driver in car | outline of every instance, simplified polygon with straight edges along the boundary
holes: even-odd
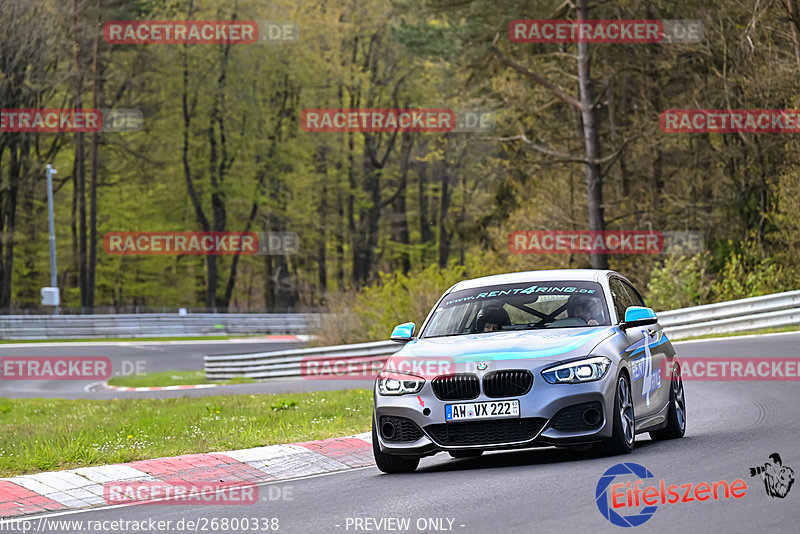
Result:
[[[576,294],[569,297],[567,304],[567,312],[568,316],[584,320],[588,326],[594,326],[599,325],[599,321],[595,318],[596,300],[587,295]]]
[[[481,309],[478,314],[476,320],[476,331],[480,333],[483,332],[493,332],[500,331],[502,327],[510,324],[511,322],[508,314],[501,306],[495,305],[490,305]]]

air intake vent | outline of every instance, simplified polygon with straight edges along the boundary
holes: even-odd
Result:
[[[435,378],[432,382],[433,391],[438,398],[442,400],[463,400],[474,399],[479,395],[480,389],[479,378],[473,374],[459,374],[448,376]]]
[[[380,417],[380,431],[382,436],[386,441],[399,442],[413,442],[422,438],[423,434],[417,425],[412,421],[406,418],[387,416]]]
[[[574,405],[560,410],[552,420],[551,427],[562,432],[581,432],[595,430],[601,426],[603,421],[603,409],[600,402],[592,402]]]
[[[539,433],[546,420],[541,418],[524,418],[515,419],[476,421],[436,424],[426,426],[425,429],[436,442],[444,446],[469,445],[481,445],[523,442],[531,440]]]
[[[533,382],[533,376],[531,372],[527,370],[501,370],[491,372],[486,374],[483,379],[483,386],[485,395],[494,398],[520,396],[525,394],[531,389]]]

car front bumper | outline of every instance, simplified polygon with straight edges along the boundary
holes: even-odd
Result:
[[[472,450],[498,450],[559,445],[572,445],[596,442],[612,437],[612,413],[614,401],[617,368],[613,365],[606,375],[598,381],[575,384],[548,384],[536,370],[532,389],[525,395],[500,398],[489,398],[482,393],[476,399],[447,401],[438,399],[433,392],[431,382],[427,381],[418,395],[384,396],[374,393],[375,407],[373,414],[379,447],[383,453],[412,456],[425,456],[444,451]],[[453,423],[445,420],[445,405],[465,403],[508,400],[520,400],[520,418],[505,418]],[[387,440],[382,432],[381,419],[387,416],[408,419],[419,429],[421,436],[413,441]],[[599,412],[599,423],[588,428],[571,428],[563,423],[565,411],[572,408],[573,415],[581,411],[572,407],[594,403]],[[512,433],[490,431],[510,425],[515,429],[520,429],[520,424],[524,424],[527,432],[515,431],[513,439],[491,440],[491,435],[508,435]],[[442,439],[453,426],[462,425],[458,430],[463,439],[457,444]],[[471,441],[469,437],[480,434],[481,439]]]

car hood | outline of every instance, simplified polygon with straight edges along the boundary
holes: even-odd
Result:
[[[461,335],[457,336],[419,339],[408,342],[401,350],[391,357],[389,361],[407,358],[430,358],[451,359],[455,364],[481,361],[496,361],[530,359],[538,359],[543,362],[558,361],[580,356],[586,356],[602,341],[615,333],[618,328],[610,326],[602,327],[584,327],[547,330],[532,330]]]

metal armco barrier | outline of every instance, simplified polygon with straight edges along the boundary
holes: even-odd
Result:
[[[244,376],[254,378],[286,378],[303,376],[302,365],[303,360],[322,359],[337,360],[348,359],[357,360],[361,365],[376,362],[383,363],[390,356],[402,348],[403,344],[389,341],[288,350],[273,352],[225,355],[205,355],[204,368],[208,379],[226,379]]]
[[[665,329],[670,339],[676,340],[694,336],[731,333],[749,330],[768,328],[776,328],[800,324],[800,290],[780,293],[662,312],[658,313],[659,322]]]
[[[658,313],[659,321],[670,339],[677,340],[695,336],[727,333],[800,324],[800,290],[662,312]],[[250,354],[205,356],[205,369],[208,379],[225,379],[242,376],[264,379],[269,378],[290,378],[303,376],[301,364],[307,358],[327,358],[334,360],[383,361],[402,348],[402,344],[389,341],[367,343]]]
[[[182,316],[178,314],[157,314],[62,315],[10,315],[0,316],[0,338],[10,340],[51,339],[67,339],[161,337],[268,334],[307,334],[311,329],[310,325],[320,314],[210,314],[199,313]]]

